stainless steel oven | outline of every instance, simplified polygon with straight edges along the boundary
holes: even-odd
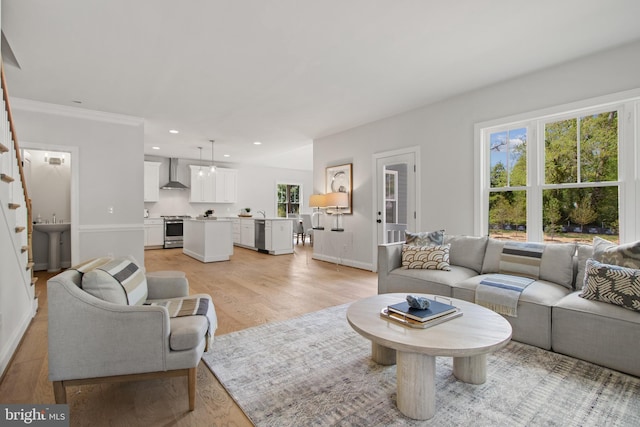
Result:
[[[185,217],[181,216],[164,216],[164,248],[183,248],[183,221]]]

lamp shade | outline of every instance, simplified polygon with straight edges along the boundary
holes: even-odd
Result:
[[[309,206],[312,207],[316,207],[320,208],[321,207],[325,207],[325,195],[321,194],[314,194],[310,196],[309,201]]]
[[[344,192],[332,192],[334,193],[329,193],[324,196],[326,196],[325,203],[326,207],[346,208],[349,206],[349,202],[348,193]]]

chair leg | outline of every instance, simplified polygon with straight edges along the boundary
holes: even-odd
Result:
[[[197,380],[197,368],[195,367],[193,368],[189,368],[188,373],[188,389],[189,407],[189,411],[193,411],[195,408],[196,386]]]
[[[54,380],[53,385],[54,396],[56,404],[66,404],[67,402],[66,390],[63,381],[55,381]]]

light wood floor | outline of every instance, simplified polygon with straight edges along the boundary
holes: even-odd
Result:
[[[181,253],[181,249],[155,250],[145,252],[145,266],[148,271],[165,270],[181,270],[187,273],[192,293],[209,293],[213,298],[219,322],[217,336],[268,322],[291,318],[310,312],[377,294],[377,279],[374,273],[314,260],[310,246],[295,245],[295,255],[271,256],[236,247],[231,261],[203,264]],[[198,381],[195,411],[189,413],[185,378],[161,379],[129,383],[90,385],[67,388],[72,426],[251,426],[250,422],[202,361],[197,370]],[[46,280],[52,275],[42,272],[36,285],[39,296],[39,309],[0,384],[0,403],[54,404],[52,387],[47,377],[47,311]]]

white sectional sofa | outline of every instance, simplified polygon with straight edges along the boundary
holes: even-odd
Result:
[[[594,256],[593,245],[560,244],[545,244],[541,260],[539,277],[522,292],[517,307],[517,317],[504,316],[512,324],[514,340],[561,353],[640,377],[640,312],[609,303],[580,298],[586,260]],[[378,293],[427,293],[446,296],[474,302],[476,288],[482,279],[491,274],[499,273],[500,258],[504,241],[483,237],[445,235],[444,244],[450,245],[449,254],[450,271],[436,270],[410,269],[402,267],[402,242],[378,246]]]

